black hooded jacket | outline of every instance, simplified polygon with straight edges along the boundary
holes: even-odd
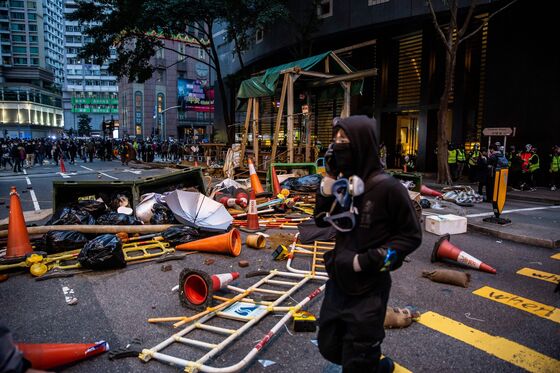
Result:
[[[389,272],[380,272],[384,259],[383,251],[377,249],[394,249],[397,254],[396,263],[390,267],[395,269],[401,266],[403,260],[421,244],[422,232],[407,191],[398,180],[387,175],[375,177],[383,172],[378,153],[378,142],[375,135],[375,120],[365,116],[353,116],[336,121],[334,125],[334,134],[341,127],[350,140],[353,165],[356,173],[365,182],[365,193],[354,198],[354,205],[358,210],[356,225],[351,232],[337,232],[335,249],[324,255],[326,268],[330,278],[335,280],[340,287],[348,294],[357,295],[376,289],[382,289],[390,286],[391,281]],[[334,197],[325,197],[318,193],[315,211],[315,219],[318,226],[326,226],[330,224],[324,221],[325,213],[329,211],[334,201]],[[353,268],[353,261],[356,254],[362,271],[356,273]]]

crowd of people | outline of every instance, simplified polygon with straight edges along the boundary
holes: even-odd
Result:
[[[560,145],[553,146],[548,157],[548,170],[542,167],[541,158],[536,147],[530,144],[526,144],[521,151],[517,150],[515,145],[510,145],[507,152],[500,142],[496,142],[488,149],[475,144],[472,150],[467,153],[463,145],[448,144],[448,164],[453,182],[460,180],[467,168],[469,181],[479,183],[479,195],[485,186],[487,190],[491,188],[490,181],[496,168],[509,168],[508,184],[512,189],[534,191],[538,184],[549,186],[553,192],[560,187]]]
[[[156,159],[161,161],[178,162],[192,156],[200,156],[200,148],[191,144],[175,141],[123,140],[94,138],[86,139],[55,139],[49,138],[27,139],[13,139],[1,138],[0,142],[1,152],[1,165],[0,170],[11,171],[15,173],[22,173],[24,168],[30,168],[45,165],[59,165],[60,160],[74,164],[79,161],[86,163],[96,161],[111,161],[115,159],[120,159],[122,165],[127,165],[132,160],[141,160],[145,162],[152,162]]]

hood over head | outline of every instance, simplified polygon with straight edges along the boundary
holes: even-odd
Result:
[[[350,141],[350,145],[352,153],[352,159],[355,164],[355,168],[357,175],[365,181],[368,176],[375,171],[382,169],[381,163],[379,157],[379,149],[378,140],[375,134],[376,120],[364,115],[358,115],[345,118],[336,118],[333,122],[333,135],[339,128],[343,129]]]

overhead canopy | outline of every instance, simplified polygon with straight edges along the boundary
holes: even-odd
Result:
[[[330,56],[334,52],[330,51],[317,55],[288,63],[267,69],[264,74],[246,80],[242,82],[236,98],[240,99],[273,96],[276,90],[277,83],[281,72],[288,69],[297,67],[307,72]],[[339,70],[343,73],[343,70],[334,59],[332,59],[333,69],[335,71]]]

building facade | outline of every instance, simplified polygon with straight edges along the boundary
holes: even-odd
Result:
[[[364,79],[360,93],[352,96],[351,113],[373,113],[378,121],[380,138],[387,145],[389,167],[399,166],[399,159],[408,154],[417,157],[418,170],[433,172],[436,168],[437,114],[442,90],[445,52],[425,1],[412,2],[403,0],[361,1],[324,0],[314,10],[310,2],[288,1],[290,12],[303,18],[311,12],[317,12],[317,30],[311,34],[304,34],[287,21],[263,30],[251,49],[243,54],[246,75],[285,63],[332,50],[356,70],[377,68],[378,76]],[[501,0],[480,3],[469,30],[479,30],[459,47],[449,113],[449,141],[469,146],[477,142],[486,143],[481,131],[486,127],[516,127],[515,136],[507,141],[519,146],[526,143],[536,144],[546,154],[554,143],[560,142],[558,136],[560,124],[552,113],[555,85],[559,82],[558,53],[548,48],[547,36],[554,34],[552,13],[525,0],[515,2],[485,23],[492,14],[511,1]],[[314,142],[325,144],[331,141],[332,118],[340,115],[343,98],[340,90],[312,91],[296,84],[295,97],[309,98],[311,123]],[[241,69],[237,57],[218,30],[214,37],[226,75],[237,72]],[[261,103],[261,117],[273,117],[279,94]],[[441,2],[434,2],[441,26],[446,27],[448,16]],[[464,17],[469,1],[461,2],[460,17]],[[260,132],[264,134],[273,127],[263,121]],[[529,16],[540,21],[530,26],[525,21]],[[302,131],[295,128],[296,145]],[[246,113],[238,112],[237,123]]]
[[[163,40],[168,49],[161,48],[157,51],[152,62],[156,69],[152,77],[144,83],[131,83],[124,79],[119,82],[120,133],[131,138],[155,139],[175,139],[189,142],[202,140],[211,136],[213,129],[214,94],[209,83],[212,79],[211,72],[207,65],[209,60],[204,50],[198,47],[195,42],[179,35],[175,40]]]
[[[46,13],[45,2],[31,1],[0,1],[0,112],[0,120],[1,136],[25,138],[60,135],[64,126],[60,88],[56,83],[54,66],[47,64],[47,56],[54,50],[48,46],[44,28],[46,24]]]
[[[63,97],[64,113],[66,129],[78,130],[79,117],[86,114],[91,120],[90,124],[94,133],[100,133],[102,128],[102,122],[113,119],[118,126],[119,114],[118,85],[116,77],[109,74],[108,65],[111,60],[101,66],[92,64],[82,59],[77,56],[83,45],[89,42],[88,37],[82,34],[83,28],[77,21],[71,21],[67,19],[66,15],[73,13],[77,7],[76,1],[65,0],[64,5],[64,60],[65,78],[63,88]]]

